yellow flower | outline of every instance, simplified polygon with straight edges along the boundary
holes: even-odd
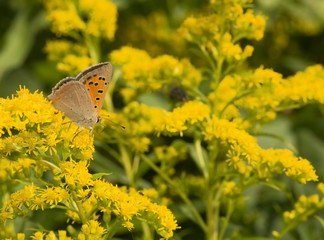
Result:
[[[187,59],[178,60],[173,57],[168,55],[164,55],[154,58],[149,57],[147,53],[143,51],[127,47],[112,52],[111,57],[112,61],[118,64],[123,64],[122,70],[123,76],[127,83],[127,86],[133,91],[131,96],[134,96],[135,92],[150,92],[160,90],[164,86],[177,84],[187,88],[193,88],[198,87],[202,79],[200,72],[195,69]]]
[[[126,222],[125,222],[121,225],[124,225],[122,226],[128,229],[129,231],[133,229],[134,228],[134,224],[128,221]]]
[[[69,199],[69,193],[64,189],[60,188],[56,188],[52,187],[53,188],[48,188],[41,191],[40,196],[42,200],[50,205],[56,204],[54,205],[56,205],[60,202],[65,201]]]
[[[35,160],[34,157],[40,155],[49,150],[49,154],[56,154],[57,148],[62,149],[63,145],[67,152],[72,151],[73,157],[87,159],[92,158],[93,146],[93,139],[85,132],[79,134],[71,145],[64,142],[71,142],[75,134],[77,128],[73,123],[71,128],[68,124],[63,125],[63,114],[59,112],[45,99],[41,93],[36,92],[32,94],[26,88],[21,88],[12,99],[0,99],[0,115],[7,116],[4,118],[7,122],[0,122],[8,135],[0,140],[0,153],[9,156],[16,152],[22,155],[22,159],[26,158],[25,164],[27,164],[29,159]],[[10,134],[14,129],[15,135]],[[38,168],[38,163],[36,162]]]
[[[187,130],[189,126],[197,123],[202,121],[208,117],[209,117],[209,115],[210,111],[208,106],[197,101],[190,101],[185,103],[182,107],[175,108],[172,112],[167,113],[164,118],[164,124],[165,130],[166,130],[172,133],[177,132],[179,132],[181,136],[182,135],[184,130]]]
[[[81,232],[80,234],[84,235],[86,239],[94,240],[97,239],[102,239],[106,231],[103,227],[100,226],[99,222],[94,220],[91,220],[87,223],[82,225]]]
[[[23,233],[18,233],[17,236],[17,240],[25,240],[25,234]]]
[[[212,14],[208,16],[193,18],[195,17],[190,17],[185,20],[182,24],[178,31],[183,37],[190,41],[197,42],[204,45],[207,43],[207,39],[212,37],[219,32],[220,28],[219,29],[220,20],[219,16],[215,14]],[[201,36],[206,36],[202,39]]]
[[[88,49],[84,46],[80,44],[71,42],[66,40],[52,40],[46,42],[45,51],[48,55],[48,58],[53,61],[59,61],[64,58],[67,54],[67,53],[79,56],[86,56],[88,53]]]
[[[45,240],[58,240],[54,232],[53,231],[49,231],[51,232],[47,233]]]
[[[59,35],[73,36],[78,33],[78,31],[84,32],[85,35],[91,35],[97,37],[102,37],[108,39],[113,39],[116,29],[117,11],[117,7],[109,1],[105,0],[99,0],[94,3],[88,0],[83,0],[68,2],[60,0],[50,0],[44,2],[46,8],[48,20],[52,23],[52,31]],[[84,15],[86,16],[86,20],[85,20]]]
[[[206,123],[203,133],[207,141],[211,141],[215,139],[219,140],[221,144],[227,146],[228,150],[226,155],[228,159],[227,160],[228,165],[234,168],[241,174],[249,177],[249,173],[253,170],[257,172],[259,178],[266,180],[276,174],[283,174],[302,183],[306,183],[308,181],[317,181],[318,178],[312,165],[305,159],[295,157],[290,151],[281,149],[269,149],[265,150],[260,148],[256,143],[256,139],[243,130],[240,130],[237,125],[224,119],[219,119],[214,117]]]
[[[265,27],[265,17],[259,15],[257,16],[254,15],[252,10],[248,10],[247,12],[239,16],[237,21],[237,25],[235,29],[236,32],[241,32],[245,33],[245,36],[250,39],[254,39],[259,40],[263,38],[263,35]]]
[[[111,40],[113,39],[116,30],[117,14],[117,7],[112,2],[105,0],[98,0],[94,2],[90,0],[80,0],[80,10],[87,14],[88,19],[86,22],[86,34],[92,35],[96,37],[102,37]]]
[[[31,239],[36,240],[44,240],[45,233],[39,232],[35,232],[31,237]]]
[[[324,183],[320,182],[322,183],[318,183],[317,188],[322,195],[324,195]]]
[[[67,237],[67,232],[62,230],[60,230],[58,231],[59,239],[60,240],[71,240],[71,238],[69,237]]]
[[[238,187],[237,187],[235,182],[233,181],[229,181],[225,182],[223,189],[223,193],[225,196],[232,197],[236,196],[240,194],[241,194],[241,189]]]
[[[33,210],[40,210],[38,209],[44,210],[47,205],[44,201],[44,199],[39,197],[34,197],[34,199],[30,206],[30,209]]]
[[[145,195],[141,194],[134,194],[131,189],[129,195],[116,186],[113,185],[102,180],[95,180],[93,186],[93,192],[96,197],[103,203],[115,214],[120,217],[123,221],[122,225],[127,228],[132,228],[133,225],[132,220],[138,216],[143,219],[152,224],[159,234],[163,237],[168,238],[172,237],[173,233],[178,227],[175,219],[170,210],[163,206],[151,202]],[[106,211],[104,208],[102,211]]]
[[[236,60],[240,60],[241,58],[242,51],[241,47],[237,44],[233,44],[230,42],[223,42],[221,46],[221,52],[228,60],[232,60],[230,59],[233,58]]]
[[[250,45],[246,45],[243,51],[243,54],[245,58],[252,56],[254,49],[255,48]]]
[[[63,34],[64,35],[68,35],[73,31],[84,30],[86,26],[79,16],[74,6],[72,8],[72,3],[70,9],[66,10],[57,9],[55,10],[51,10],[48,14],[48,20],[53,23],[52,24],[52,31],[58,34],[59,35]]]
[[[120,48],[122,49],[112,51],[110,55],[111,62],[117,65],[123,65],[132,62],[143,62],[151,60],[151,58],[149,55],[146,51],[130,47],[125,46],[125,47]]]
[[[33,185],[29,185],[31,186],[25,186],[25,188],[14,193],[10,195],[10,202],[9,202],[12,207],[21,210],[24,204],[25,204],[28,206],[29,206],[33,199],[35,195],[38,188]]]
[[[71,161],[67,162],[64,162],[60,163],[60,167],[62,171],[61,175],[65,180],[68,185],[74,186],[79,184],[82,186],[91,185],[92,181],[92,175],[89,173],[87,161],[80,161],[78,162]],[[83,177],[81,179],[80,175],[81,176]]]
[[[141,138],[136,137],[131,139],[130,140],[131,148],[136,152],[147,152],[149,149],[149,145],[151,144],[151,140],[147,137],[139,137]]]
[[[128,88],[124,88],[122,89],[121,89],[120,93],[122,96],[125,102],[128,103],[133,100],[134,100],[134,99],[136,96],[136,91],[134,89]]]
[[[86,56],[79,56],[72,54],[66,54],[64,57],[57,65],[58,70],[68,73],[72,75],[75,75],[82,71],[94,63],[92,59],[90,57]]]
[[[324,199],[319,199],[318,195],[313,195],[309,196],[301,195],[298,200],[294,205],[294,209],[291,211],[285,211],[283,215],[285,223],[287,224],[291,224],[291,222],[298,222],[296,223],[307,221],[308,217],[309,217],[313,215],[318,211],[324,208]]]

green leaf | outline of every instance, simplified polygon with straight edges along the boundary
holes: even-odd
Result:
[[[96,180],[102,177],[103,176],[108,176],[112,174],[110,173],[96,173],[92,175],[92,180]]]
[[[208,157],[207,153],[205,149],[199,145],[198,150],[197,147],[193,144],[187,144],[187,145],[189,152],[190,155],[198,167],[205,176],[208,172],[208,163],[207,161]]]
[[[323,229],[324,227],[324,219],[321,217],[317,215],[315,215],[315,218],[319,221],[322,226]]]
[[[13,22],[5,36],[4,45],[0,53],[0,81],[1,81],[5,73],[11,70],[20,66],[24,62],[28,55],[32,47],[37,32],[47,24],[44,11],[42,11],[37,14],[32,15],[32,8],[28,9],[25,9],[19,12]]]

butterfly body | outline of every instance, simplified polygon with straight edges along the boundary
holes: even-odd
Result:
[[[111,79],[112,67],[110,63],[106,62],[92,66],[86,69],[76,76],[76,78],[70,77],[65,78],[56,84],[48,98],[48,99],[52,101],[52,105],[57,109],[61,111],[81,128],[86,127],[92,129],[94,124],[99,123],[99,113],[102,107],[104,98]]]

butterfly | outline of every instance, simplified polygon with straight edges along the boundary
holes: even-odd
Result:
[[[53,106],[58,110],[62,111],[69,118],[74,122],[83,130],[83,127],[87,127],[92,131],[94,124],[100,122],[99,113],[102,107],[105,95],[111,79],[112,71],[112,66],[109,62],[105,62],[90,67],[78,74],[75,78],[71,77],[67,77],[58,82],[52,90],[52,92],[47,98],[51,101]]]

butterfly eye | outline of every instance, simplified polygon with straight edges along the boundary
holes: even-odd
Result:
[[[101,121],[100,117],[99,116],[96,121],[96,123],[100,123]]]

